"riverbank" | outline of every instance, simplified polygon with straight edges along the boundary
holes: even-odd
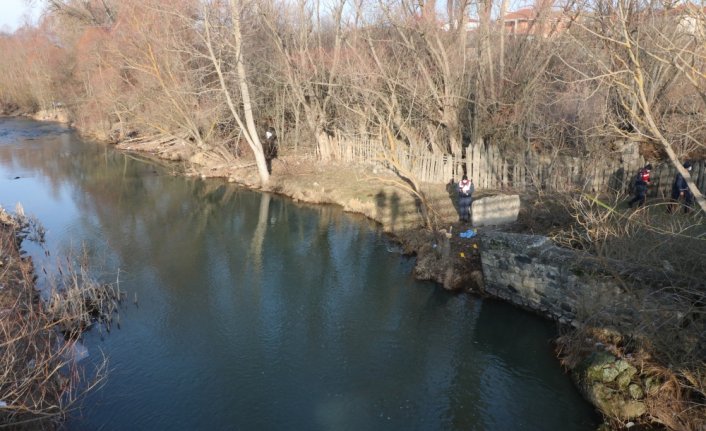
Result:
[[[401,244],[404,253],[417,255],[415,275],[418,279],[435,281],[448,290],[481,293],[482,281],[478,237],[462,238],[458,234],[471,229],[470,223],[460,223],[457,209],[455,185],[422,184],[422,190],[427,199],[434,229],[426,229],[417,197],[409,191],[409,186],[391,172],[371,164],[354,166],[335,162],[323,163],[313,159],[284,153],[272,161],[272,173],[269,184],[262,187],[253,162],[245,160],[230,164],[199,154],[195,155],[189,148],[172,143],[151,143],[137,144],[131,141],[118,144],[118,149],[143,153],[180,163],[187,175],[209,178],[221,178],[248,188],[282,195],[298,201],[314,204],[332,204],[342,207],[344,211],[359,214],[377,222],[383,231],[389,234]],[[479,191],[474,197],[479,198],[495,194],[491,191]]]
[[[425,228],[416,199],[395,176],[372,165],[353,166],[335,163],[324,164],[314,160],[285,154],[273,161],[271,182],[265,187],[261,187],[253,164],[240,161],[240,165],[231,165],[214,161],[173,144],[168,146],[150,145],[141,146],[130,142],[117,145],[122,150],[145,152],[182,163],[188,175],[223,178],[249,188],[281,194],[296,200],[310,203],[339,205],[346,211],[362,214],[376,222],[402,244],[403,252],[416,255],[415,277],[435,281],[446,289],[488,295],[484,287],[479,238],[494,230],[551,235],[556,235],[575,221],[568,209],[571,205],[558,196],[533,199],[524,196],[518,222],[498,228],[477,228],[478,235],[470,240],[458,235],[471,227],[458,221],[454,189],[448,186],[424,184],[422,189],[428,200],[435,225],[433,229]],[[557,355],[570,372],[586,398],[605,416],[607,429],[632,427],[637,425],[678,429],[698,423],[703,415],[703,405],[698,405],[699,389],[693,392],[686,388],[685,374],[666,366],[651,354],[647,346],[654,346],[653,340],[640,335],[636,324],[632,324],[630,332],[622,332],[614,326],[605,326],[605,322],[638,316],[634,321],[641,322],[653,316],[641,315],[639,301],[623,301],[629,304],[615,315],[605,315],[604,321],[597,321],[588,313],[566,322],[557,343]],[[622,295],[654,296],[649,293],[628,289]],[[483,190],[475,194],[477,198],[497,193]],[[633,283],[629,278],[616,277],[616,283]],[[583,310],[592,309],[592,304],[579,303],[578,307]],[[537,313],[542,313],[539,308],[525,307]],[[550,312],[543,317],[557,319]],[[695,388],[704,383],[696,381]]]
[[[81,335],[95,324],[104,325],[109,328],[122,298],[120,291],[109,284],[101,284],[92,279],[83,263],[76,264],[67,256],[66,263],[57,268],[59,274],[54,278],[45,272],[47,285],[41,294],[36,284],[37,277],[32,259],[21,250],[22,243],[26,240],[42,243],[44,230],[35,219],[24,215],[20,204],[12,215],[0,206],[0,347],[0,428],[6,427],[19,430],[58,429],[67,414],[83,396],[97,386],[107,371],[107,359],[96,361],[91,367],[79,366],[82,348],[80,341]]]
[[[66,364],[62,357],[63,349],[57,349],[52,323],[39,302],[34,282],[35,278],[32,260],[22,253],[20,248],[24,235],[24,223],[21,216],[12,215],[0,207],[0,346],[0,374],[0,424],[11,426],[15,429],[52,429],[66,410],[62,398],[65,388],[69,388],[70,384],[63,373],[57,371]]]
[[[324,165],[314,160],[285,154],[273,162],[273,181],[265,188],[260,188],[253,164],[239,159],[237,163],[225,163],[207,155],[190,153],[174,143],[161,146],[142,145],[137,149],[134,141],[118,145],[127,150],[147,152],[178,162],[180,168],[173,170],[201,177],[220,177],[247,187],[285,195],[299,201],[341,205],[345,210],[363,214],[379,222],[383,228],[402,242],[404,251],[417,254],[416,277],[435,280],[450,290],[461,288],[468,291],[476,291],[483,281],[477,242],[461,238],[458,233],[469,226],[457,222],[452,189],[443,186],[423,185],[430,201],[436,228],[432,230],[423,228],[422,221],[415,199],[394,176],[371,166]],[[600,370],[608,370],[601,379],[617,378],[613,370],[643,369],[645,364],[653,365],[637,355],[632,346],[625,346],[631,339],[614,335],[602,338],[594,336],[581,337],[589,332],[572,330],[566,333],[564,339],[573,339],[573,344],[561,343],[561,357],[572,370],[579,371],[583,364],[576,361],[574,356],[584,359],[594,352],[611,351],[615,353],[613,362],[601,357]],[[504,230],[546,232],[557,221],[561,206],[546,200],[535,204],[525,201],[519,223],[508,226]],[[629,375],[629,382],[640,379],[642,388],[648,386],[641,375]],[[620,384],[613,379],[602,386],[612,393],[614,384]],[[611,413],[603,406],[604,413],[610,417]],[[633,419],[625,419],[622,423],[630,423]],[[567,355],[575,351],[582,355]],[[633,367],[624,369],[626,362]],[[485,234],[488,230],[480,229],[480,233]],[[668,379],[659,381],[664,384]]]

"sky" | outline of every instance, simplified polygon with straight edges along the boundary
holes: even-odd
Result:
[[[25,17],[29,16],[32,20],[36,20],[41,9],[40,4],[43,2],[35,0],[29,2],[26,0],[0,0],[0,31],[7,32],[12,32],[18,28],[24,21]]]

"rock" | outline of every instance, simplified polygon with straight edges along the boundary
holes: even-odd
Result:
[[[601,383],[596,383],[590,389],[588,395],[592,402],[603,412],[607,415],[625,421],[635,419],[645,414],[647,410],[646,406],[642,401],[626,400],[621,392],[611,389],[607,386]]]
[[[630,401],[623,404],[619,404],[619,409],[616,416],[617,416],[623,420],[635,419],[645,414],[647,411],[646,405],[642,402],[638,401]]]
[[[606,383],[612,382],[617,379],[620,373],[611,365],[603,367],[599,370],[600,374],[600,381]]]
[[[637,384],[634,383],[629,385],[628,390],[628,391],[630,395],[634,400],[638,400],[643,398],[644,396],[644,392],[641,387]]]
[[[478,199],[473,201],[471,210],[472,216],[472,223],[473,227],[491,225],[498,225],[516,222],[520,208],[520,200],[519,195],[498,195]]]
[[[616,379],[618,386],[620,390],[626,390],[630,384],[634,375],[637,374],[637,369],[622,359],[615,362],[617,368],[620,372]]]
[[[622,359],[620,359],[615,361],[615,366],[617,370],[621,373],[635,367],[633,367],[626,361]]]
[[[658,393],[660,389],[661,385],[659,379],[655,377],[650,376],[645,378],[643,382],[643,387],[645,388],[647,395],[654,395]]]
[[[594,382],[601,382],[606,383],[614,381],[621,372],[615,367],[616,357],[606,352],[594,352],[585,360],[586,368],[586,381],[589,385]]]

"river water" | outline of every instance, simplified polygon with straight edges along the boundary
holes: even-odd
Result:
[[[48,256],[35,244],[25,244],[37,267],[51,271],[57,259],[85,248],[91,259],[93,273],[103,281],[118,281],[128,297],[120,311],[121,328],[108,333],[94,329],[83,337],[90,356],[82,361],[88,369],[107,355],[110,371],[103,385],[89,394],[65,424],[70,430],[593,430],[599,420],[554,359],[550,342],[555,333],[552,324],[502,303],[447,293],[432,283],[415,281],[410,275],[414,261],[396,254],[394,247],[370,222],[332,207],[301,205],[279,197],[248,191],[218,180],[208,181],[172,176],[171,168],[135,159],[99,144],[85,142],[59,124],[0,118],[0,204],[9,209],[21,201],[27,213],[38,217],[46,228]]]

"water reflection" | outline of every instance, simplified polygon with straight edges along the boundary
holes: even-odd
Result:
[[[83,410],[69,421],[70,429],[173,429],[305,429],[309,430],[432,429],[595,429],[595,417],[554,361],[547,341],[553,331],[541,321],[507,306],[463,296],[453,296],[410,277],[412,261],[387,252],[386,241],[372,227],[333,208],[298,205],[275,196],[248,192],[219,181],[202,181],[171,176],[169,169],[136,161],[98,145],[87,145],[61,128],[0,119],[0,204],[22,200],[28,210],[47,223],[51,252],[85,242],[107,274],[121,268],[121,287],[139,298],[140,306],[124,309],[121,329],[102,340],[93,332],[84,340],[93,353],[103,349],[111,358],[111,375],[105,386],[86,400]]]
[[[271,198],[271,195],[267,193],[262,193],[261,195],[258,221],[254,233],[250,249],[250,256],[252,260],[252,266],[255,271],[260,272],[262,268],[262,249],[269,220],[269,206]]]

